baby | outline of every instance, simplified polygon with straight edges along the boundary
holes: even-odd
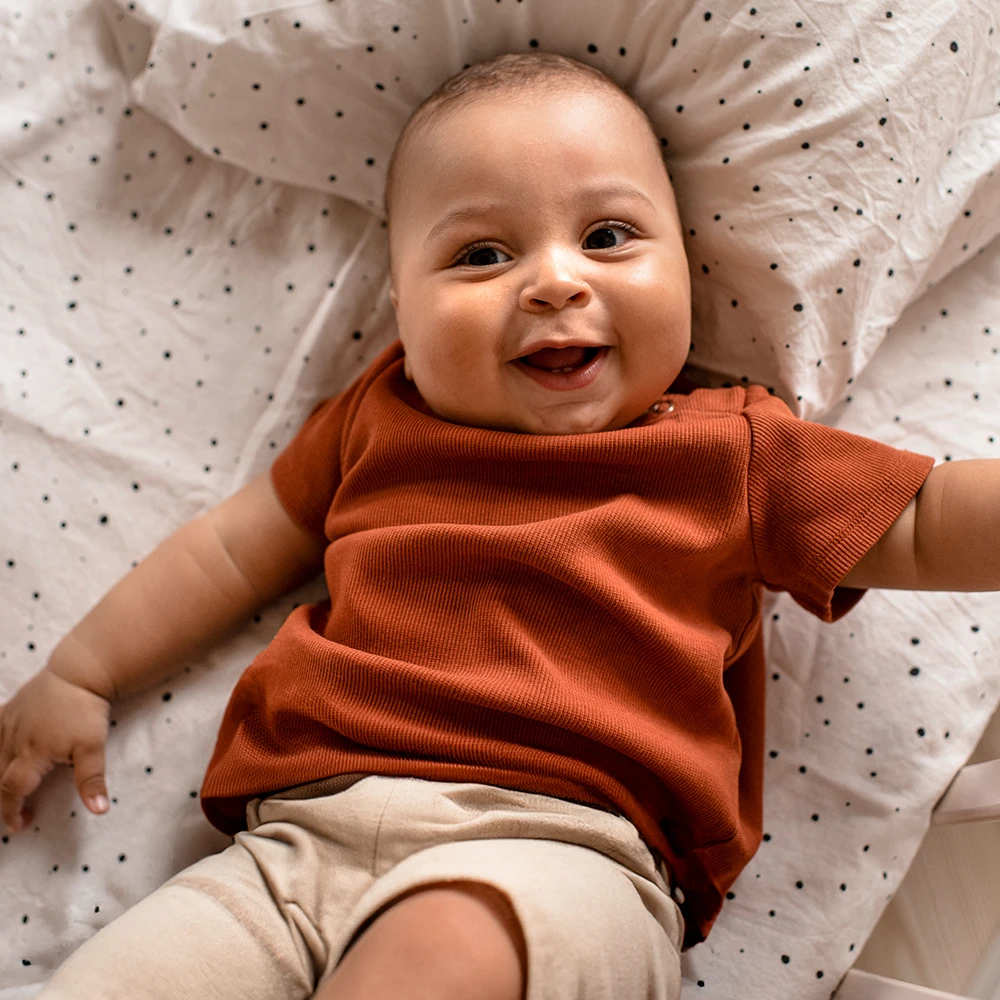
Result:
[[[79,795],[96,814],[108,811],[104,761],[110,703],[158,683],[270,602],[325,569],[329,600],[296,608],[234,687],[201,792],[204,814],[235,843],[179,873],[71,954],[39,996],[44,1000],[132,998],[538,1000],[676,1000],[681,990],[680,953],[706,938],[731,884],[760,844],[763,717],[762,589],[783,590],[825,622],[844,616],[869,587],[971,591],[1000,589],[1000,462],[934,460],[796,417],[761,385],[704,390],[679,380],[690,344],[690,279],[677,207],[653,128],[633,100],[599,71],[555,54],[505,55],[453,76],[414,113],[395,148],[385,191],[398,337],[345,392],[319,403],[268,471],[166,540],[106,595],[0,712],[0,815],[12,831],[29,821],[24,803],[56,763],[72,763]]]

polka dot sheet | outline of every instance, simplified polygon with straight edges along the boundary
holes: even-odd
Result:
[[[0,8],[0,182],[0,524],[0,700],[30,679],[68,629],[166,535],[265,470],[317,399],[342,390],[395,338],[379,198],[391,142],[410,109],[450,72],[503,51],[554,50],[600,66],[632,89],[659,127],[687,230],[696,308],[691,374],[712,385],[744,379],[772,386],[801,415],[948,461],[1000,457],[1000,241],[997,236],[998,39],[986,5],[589,3],[534,2],[311,4],[278,11],[215,3],[17,4]],[[737,881],[708,941],[684,954],[684,998],[827,998],[855,959],[918,850],[934,805],[977,743],[1000,698],[1000,603],[997,595],[871,591],[842,622],[823,625],[783,594],[766,594],[767,700],[763,844]],[[196,796],[229,691],[295,604],[326,596],[320,579],[283,598],[168,681],[114,707],[106,758],[111,812],[95,817],[79,803],[69,767],[56,768],[30,802],[35,817],[27,833],[0,838],[0,1000],[27,1000],[74,948],[186,865],[231,843],[204,820]]]

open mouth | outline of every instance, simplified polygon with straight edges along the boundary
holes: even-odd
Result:
[[[551,364],[553,360],[559,361],[561,358],[554,359],[543,352],[536,352],[544,357],[527,356],[516,359],[513,365],[539,385],[547,389],[564,391],[584,389],[597,379],[606,366],[605,361],[612,348],[606,346],[578,349],[571,355],[567,349],[567,359],[571,358],[577,363],[555,369],[539,366],[536,362],[545,359]]]
[[[516,360],[520,363],[537,370],[555,373],[567,373],[584,368],[592,362],[603,348],[599,347],[583,348],[583,357],[578,363],[559,368],[553,368],[533,362],[534,355],[526,355]],[[535,354],[542,354],[546,352],[542,351]]]

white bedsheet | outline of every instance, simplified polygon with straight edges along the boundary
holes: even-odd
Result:
[[[385,234],[377,215],[348,199],[292,186],[207,157],[131,100],[105,18],[96,5],[0,5],[0,699],[8,697],[42,666],[58,639],[130,568],[175,527],[209,508],[266,467],[317,399],[345,387],[396,335],[387,295]],[[1000,601],[996,594],[923,594],[872,591],[844,621],[823,626],[783,595],[770,595],[765,622],[769,658],[764,816],[766,840],[737,883],[708,941],[684,955],[685,998],[825,999],[854,960],[918,848],[934,804],[974,747],[1000,698]],[[231,842],[203,819],[196,796],[228,693],[295,604],[326,594],[319,580],[286,597],[175,679],[114,708],[106,763],[112,811],[98,818],[81,807],[68,767],[56,769],[33,799],[35,821],[28,833],[0,839],[0,1000],[28,1000],[72,949],[182,868]],[[995,240],[923,295],[896,322],[869,364],[823,421],[943,460],[1000,456],[1000,241]]]

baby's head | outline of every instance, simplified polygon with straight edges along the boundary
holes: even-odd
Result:
[[[670,385],[684,366],[690,343],[690,277],[676,204],[658,141],[644,112],[612,80],[596,69],[555,54],[506,55],[473,66],[450,78],[417,108],[401,133],[390,162],[385,194],[392,283],[390,294],[405,355],[405,372],[435,414],[453,423],[523,433],[572,434],[616,430],[635,422]],[[551,388],[536,379],[519,359],[541,341],[602,345],[596,376],[577,388]],[[573,376],[557,375],[541,378],[562,383]]]

